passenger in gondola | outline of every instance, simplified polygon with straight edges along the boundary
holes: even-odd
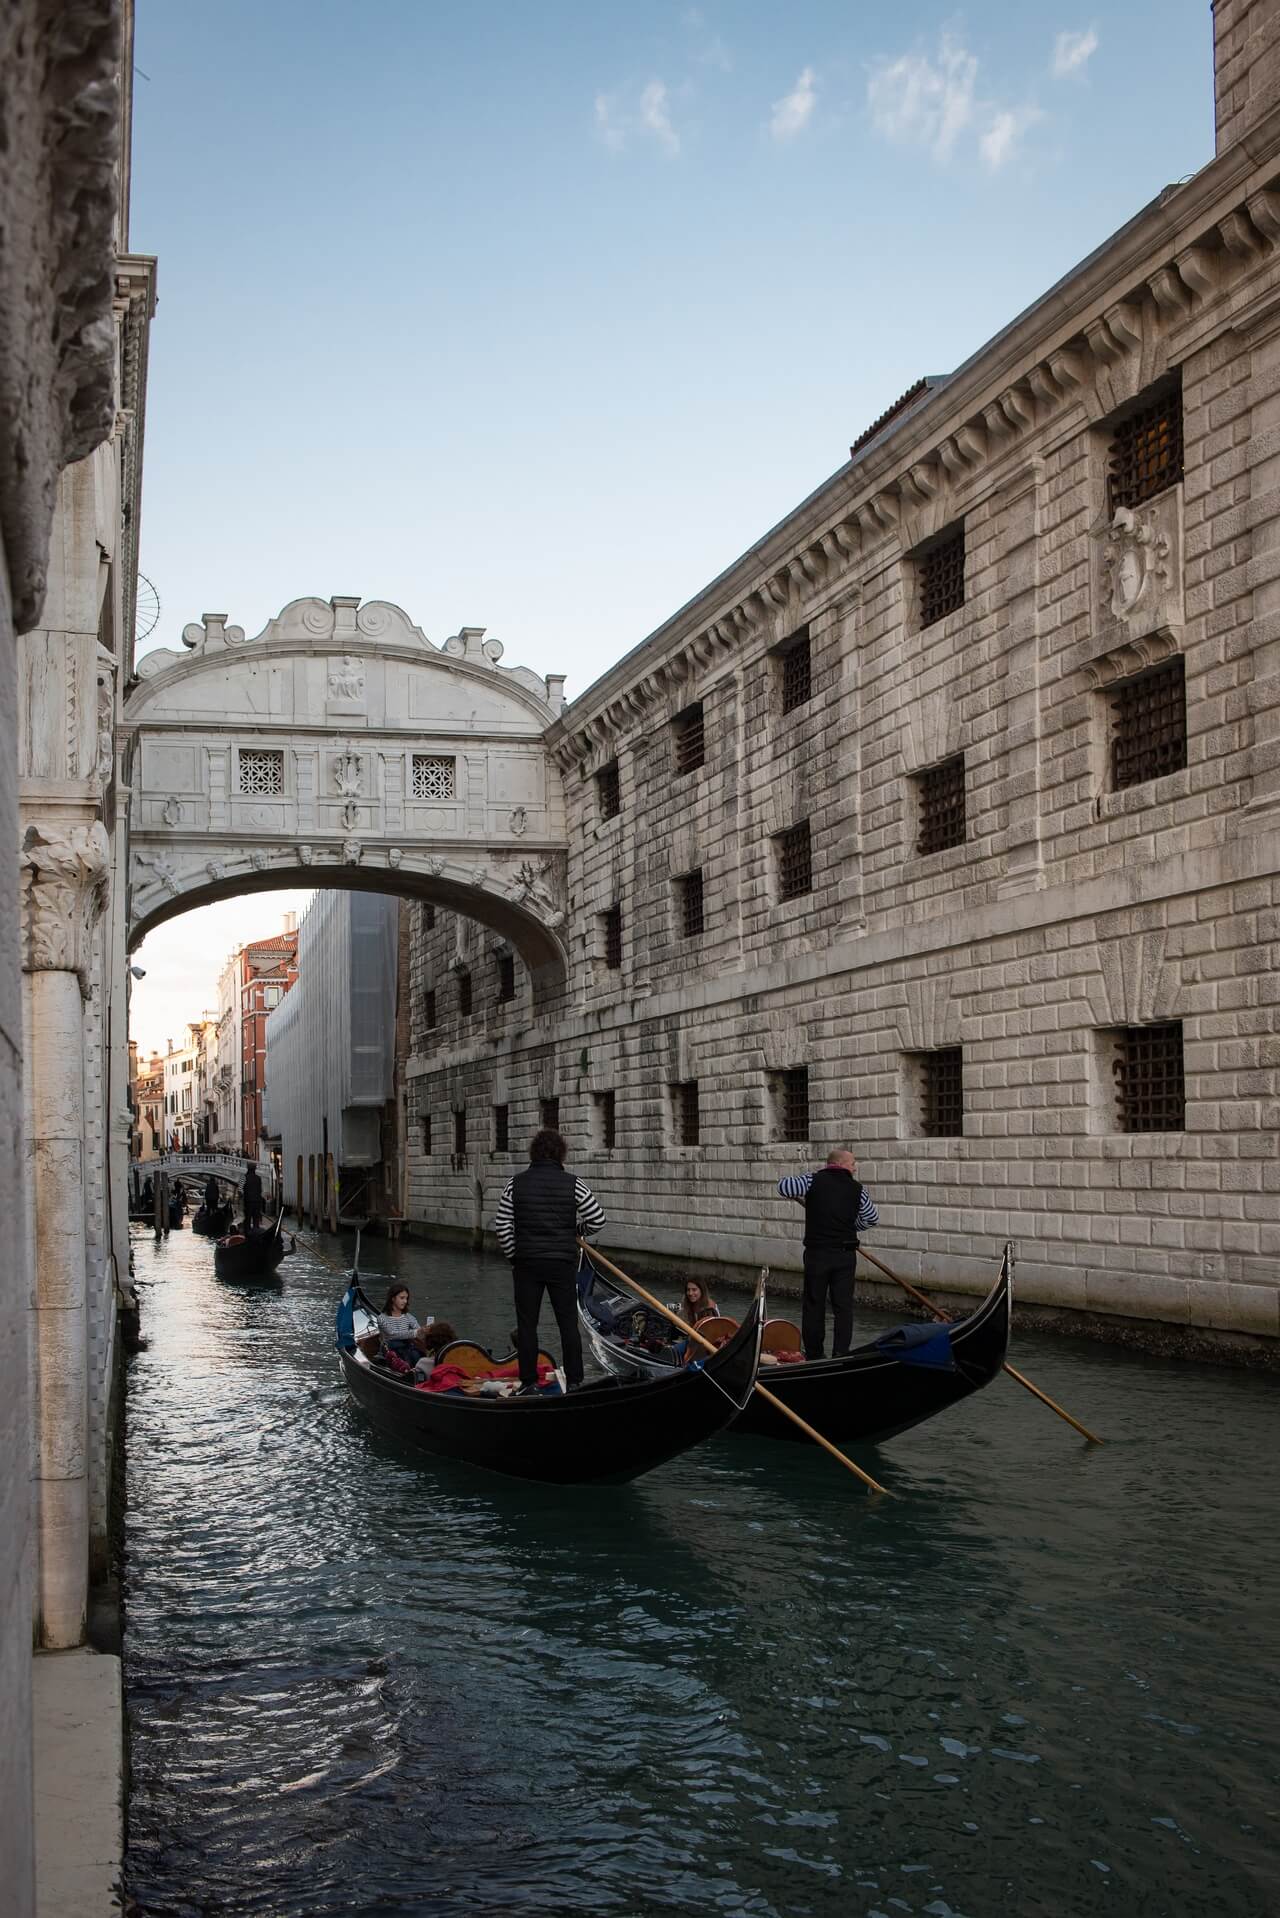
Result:
[[[434,1369],[441,1351],[456,1340],[458,1335],[452,1324],[446,1321],[436,1321],[420,1330],[415,1341],[419,1348],[420,1354],[414,1365],[415,1378],[419,1380],[429,1377]]]
[[[411,1296],[408,1286],[396,1282],[388,1290],[382,1312],[378,1314],[378,1323],[385,1348],[411,1366],[415,1366],[425,1353],[420,1335],[435,1328],[424,1328],[410,1310]]]
[[[860,1230],[878,1225],[878,1212],[867,1191],[857,1179],[857,1161],[850,1149],[840,1148],[829,1153],[825,1166],[814,1172],[784,1176],[778,1183],[778,1193],[804,1206],[802,1337],[806,1361],[823,1358],[828,1295],[833,1309],[833,1357],[846,1356],[852,1347],[854,1280]]]
[[[254,1165],[250,1164],[245,1176],[242,1193],[245,1217],[248,1226],[256,1226],[260,1224],[263,1210],[263,1189],[260,1177]]]
[[[695,1327],[707,1318],[719,1316],[719,1308],[713,1300],[705,1283],[697,1277],[691,1277],[686,1280],[680,1307],[680,1313],[687,1323]]]

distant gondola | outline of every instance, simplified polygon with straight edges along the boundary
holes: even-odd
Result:
[[[702,1366],[666,1371],[661,1378],[624,1382],[612,1377],[590,1382],[572,1393],[498,1398],[417,1389],[373,1359],[354,1340],[338,1343],[339,1360],[350,1393],[380,1429],[431,1453],[515,1477],[563,1484],[631,1480],[722,1431],[749,1399],[758,1363],[764,1296],[758,1293],[734,1337]],[[342,1306],[353,1301],[351,1287]]]
[[[234,1234],[219,1239],[215,1245],[215,1273],[220,1278],[245,1283],[278,1283],[277,1267],[285,1253],[281,1224],[283,1213],[282,1206],[274,1224],[266,1228],[254,1228],[243,1234]]]
[[[229,1234],[234,1223],[234,1208],[230,1205],[222,1205],[211,1213],[203,1203],[192,1218],[191,1229],[196,1234],[217,1239]]]
[[[881,1441],[901,1433],[981,1390],[1000,1372],[1008,1347],[1011,1321],[1012,1253],[1006,1246],[1000,1273],[989,1294],[969,1316],[948,1325],[933,1326],[932,1354],[922,1349],[925,1329],[916,1325],[886,1334],[839,1358],[771,1365],[761,1369],[761,1384],[832,1442]],[[654,1314],[592,1272],[581,1291],[580,1316],[584,1339],[599,1362],[619,1378],[660,1378],[679,1363],[669,1344],[670,1333]],[[755,1394],[732,1426],[733,1432],[791,1440],[802,1437],[784,1416]]]

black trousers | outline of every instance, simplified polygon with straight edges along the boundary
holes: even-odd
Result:
[[[517,1262],[513,1266],[514,1297],[517,1327],[517,1351],[521,1384],[535,1385],[537,1376],[538,1324],[544,1290],[550,1300],[560,1335],[567,1383],[576,1384],[583,1380],[583,1357],[577,1314],[577,1262]]]
[[[827,1301],[830,1294],[834,1317],[833,1356],[839,1357],[849,1352],[852,1343],[854,1284],[856,1251],[812,1251],[806,1248],[803,1260],[802,1342],[807,1360],[823,1358]]]

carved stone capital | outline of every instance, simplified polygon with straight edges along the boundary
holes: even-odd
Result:
[[[30,825],[25,832],[20,858],[23,917],[23,965],[25,971],[58,970],[75,972],[87,996],[93,930],[106,905],[109,890],[110,846],[104,826],[97,821],[85,826]]]

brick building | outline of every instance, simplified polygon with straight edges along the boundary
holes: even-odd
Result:
[[[257,1158],[264,1133],[264,1098],[266,1077],[267,1019],[297,978],[297,935],[295,914],[288,913],[281,933],[270,938],[248,943],[232,958],[239,974],[241,1053],[241,1149],[247,1157]]]
[[[972,1289],[989,1278],[1003,1238],[1017,1240],[1024,1301],[1236,1333],[1276,1335],[1280,1272],[1280,127],[1275,7],[1217,6],[1218,155],[1161,195],[952,375],[921,381],[854,443],[848,464],[574,703],[550,731],[569,808],[567,993],[535,1007],[521,964],[492,936],[422,905],[412,908],[409,1215],[466,1231],[491,1214],[502,1182],[539,1119],[559,1123],[609,1214],[611,1243],[675,1257],[798,1266],[797,1217],[772,1192],[781,1171],[851,1141],[882,1212],[877,1245],[903,1272]]]

